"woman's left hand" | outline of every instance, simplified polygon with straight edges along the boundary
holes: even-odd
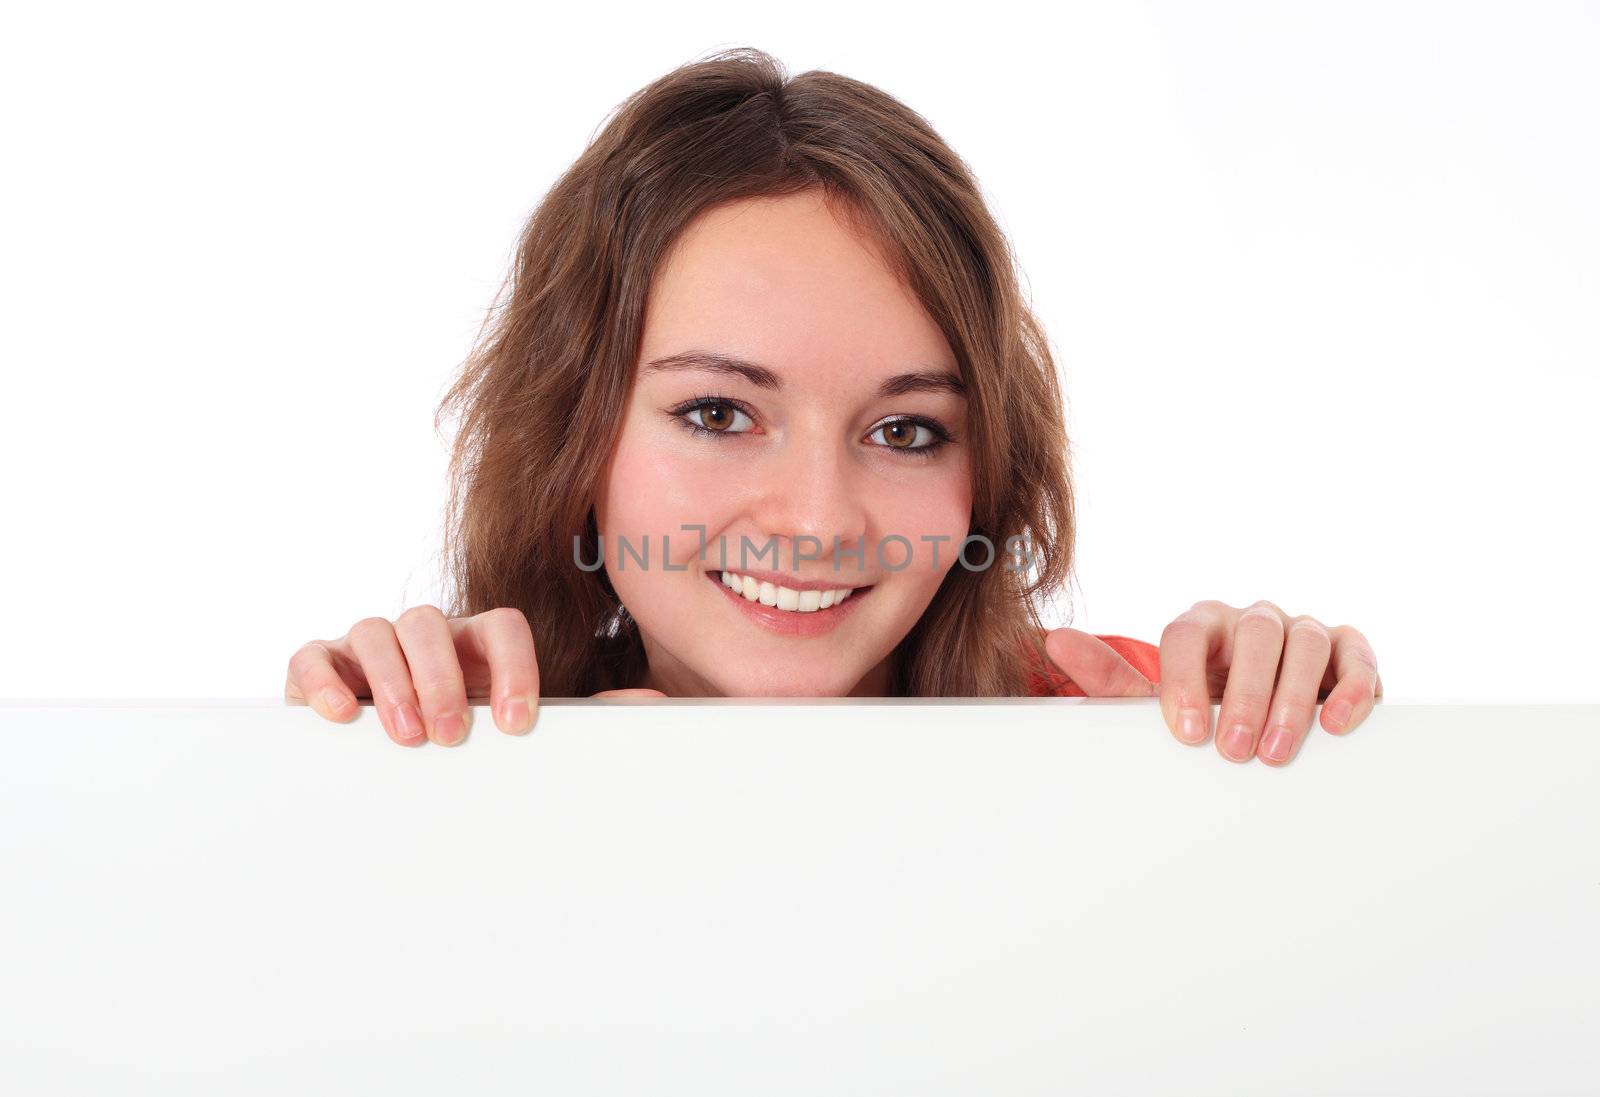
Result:
[[[1090,696],[1157,695],[1168,729],[1183,742],[1199,745],[1210,735],[1211,700],[1220,697],[1217,749],[1227,759],[1243,762],[1258,756],[1266,765],[1284,765],[1293,758],[1311,727],[1318,701],[1322,702],[1321,727],[1342,736],[1363,721],[1383,691],[1373,649],[1359,630],[1347,625],[1330,627],[1307,615],[1291,617],[1267,600],[1242,608],[1209,599],[1196,604],[1165,627],[1160,641],[1160,682],[1152,686],[1102,641],[1071,629],[1056,629],[1051,655]]]
[[[1322,701],[1321,727],[1342,736],[1363,721],[1383,691],[1374,652],[1362,633],[1348,625],[1330,627],[1307,615],[1291,616],[1264,599],[1244,609],[1211,600],[1199,602],[1169,624],[1162,634],[1159,695],[1166,724],[1183,742],[1202,744],[1209,733],[1210,701],[1220,691],[1216,742],[1221,755],[1240,763],[1256,756],[1269,765],[1283,765],[1292,759],[1311,727],[1317,702]]]

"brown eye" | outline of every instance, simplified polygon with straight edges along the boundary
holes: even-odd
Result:
[[[931,458],[953,439],[935,424],[912,417],[901,417],[882,422],[871,430],[869,438],[883,435],[885,441],[874,444],[881,448],[895,449],[905,454]]]
[[[917,425],[909,420],[898,420],[884,425],[882,429],[888,445],[895,448],[910,448],[915,441]]]
[[[699,409],[699,417],[702,425],[716,432],[724,432],[733,420],[731,410],[727,405],[710,403],[702,405]]]
[[[751,415],[730,401],[707,396],[674,409],[670,414],[683,427],[696,437],[733,437],[752,432],[755,425]],[[739,425],[743,419],[744,427]]]

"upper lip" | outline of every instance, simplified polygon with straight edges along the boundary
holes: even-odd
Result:
[[[765,581],[797,591],[815,590],[820,591],[842,589],[863,589],[872,584],[861,584],[845,581],[842,574],[839,578],[832,581],[824,580],[806,580],[790,575],[758,570],[731,568],[715,569],[719,572],[730,572],[742,576],[748,576],[759,582]]]

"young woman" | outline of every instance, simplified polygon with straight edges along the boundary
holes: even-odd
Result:
[[[823,70],[790,78],[770,55],[743,48],[677,69],[629,98],[528,219],[510,277],[441,413],[460,408],[446,526],[452,603],[359,622],[341,639],[306,643],[290,660],[286,694],[341,722],[368,696],[397,744],[458,743],[467,732],[469,695],[488,695],[502,731],[528,730],[541,696],[1156,696],[1172,734],[1195,745],[1210,737],[1211,698],[1221,695],[1218,751],[1236,761],[1288,762],[1311,725],[1319,696],[1326,730],[1348,732],[1382,695],[1373,652],[1360,633],[1260,603],[1244,608],[1200,601],[1167,626],[1160,644],[1042,626],[1038,608],[1070,575],[1076,522],[1062,399],[1046,339],[1020,294],[1011,252],[965,165],[920,116],[875,87]]]

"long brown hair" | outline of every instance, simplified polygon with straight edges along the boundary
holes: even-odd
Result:
[[[873,240],[942,330],[967,388],[973,506],[971,534],[982,534],[996,550],[992,566],[975,550],[951,568],[922,617],[893,650],[890,693],[896,696],[1001,696],[1026,694],[1044,657],[1039,607],[1070,576],[1076,519],[1061,394],[1046,339],[1019,290],[1014,256],[966,165],[919,115],[874,85],[817,69],[789,78],[781,63],[761,50],[741,47],[680,67],[628,97],[527,219],[510,272],[434,422],[456,407],[462,416],[451,454],[445,524],[448,616],[474,615],[503,605],[522,609],[533,629],[542,696],[582,696],[637,684],[647,665],[638,627],[601,571],[585,571],[574,564],[574,536],[584,562],[600,559],[592,507],[630,395],[652,275],[681,230],[699,214],[726,201],[819,189],[837,215]],[[1018,570],[1004,566],[1011,537],[1027,537],[1034,567]]]

